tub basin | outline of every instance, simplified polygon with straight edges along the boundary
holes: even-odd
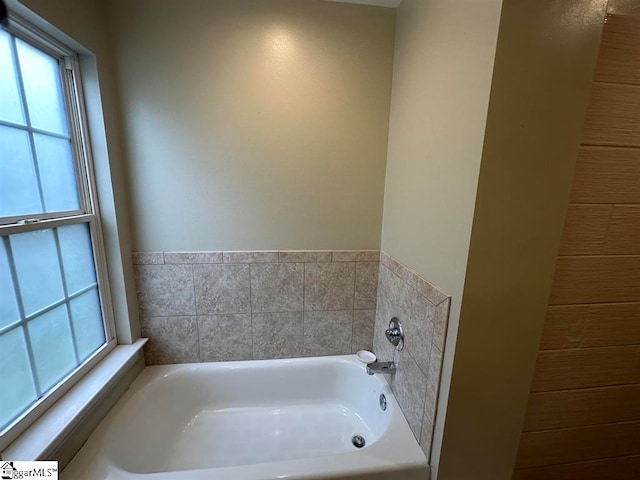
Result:
[[[86,443],[61,474],[63,480],[192,480],[347,479],[380,480],[387,479],[426,480],[429,474],[428,465],[383,375],[367,375],[363,364],[354,355],[328,357],[155,366],[146,367],[130,388],[94,431]],[[365,446],[354,445],[353,437],[357,435],[365,439]],[[385,411],[380,405],[381,393],[387,401]]]

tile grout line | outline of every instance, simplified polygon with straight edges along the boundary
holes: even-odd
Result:
[[[354,315],[355,307],[355,303],[357,283],[357,263],[353,261],[354,283],[354,291],[352,299],[351,318],[351,333],[350,352],[353,353],[354,345],[354,340],[355,318],[355,313]]]
[[[251,336],[251,358],[255,360],[255,352],[254,331],[254,320],[253,322],[254,316],[253,308],[252,277],[252,267],[250,262],[249,267],[249,308]]]
[[[430,380],[430,368],[425,372],[420,366],[416,360],[412,351],[409,348],[407,351],[410,361],[413,361],[418,368],[418,371],[426,383],[426,389],[424,397],[419,400],[421,408],[420,417],[420,426],[418,442],[419,444],[421,442],[426,420],[425,417],[432,418],[429,414],[433,412],[427,412],[427,397],[429,390]],[[412,287],[412,285],[393,271],[392,269],[380,262],[381,266],[387,267],[386,273],[393,274],[396,280],[401,282],[404,287]],[[419,295],[425,299],[433,308],[437,308],[427,297],[417,290],[418,289],[414,287],[410,290],[412,295]],[[385,293],[381,293],[385,290],[378,287],[376,298],[378,298]],[[430,349],[436,348],[432,337],[429,342]],[[442,367],[442,362],[441,360],[438,376],[440,374]],[[448,299],[447,297],[437,304],[439,305]],[[437,406],[437,391],[435,391],[436,396],[435,401]],[[429,367],[431,367],[431,358],[429,358]],[[431,450],[431,446],[429,446],[429,453]],[[375,332],[374,334],[374,341],[375,339]],[[435,411],[435,404],[433,407]],[[380,286],[379,282],[377,286]],[[438,378],[438,384],[439,382],[439,376]],[[430,353],[429,357],[431,357]]]
[[[318,312],[326,311],[327,312],[345,310],[349,312],[351,320],[351,349],[353,351],[357,328],[355,322],[355,311],[377,311],[378,287],[377,282],[375,288],[376,305],[368,308],[356,308],[356,300],[358,289],[358,262],[355,260],[347,263],[352,263],[353,285],[352,305],[344,309],[319,309]],[[214,315],[224,315],[236,313],[249,313],[251,322],[251,340],[252,358],[255,358],[255,352],[254,317],[256,313],[253,309],[253,300],[252,273],[255,266],[250,265],[253,263],[271,263],[275,265],[275,262],[246,262],[249,266],[248,270],[249,274],[249,306],[248,311],[242,312],[227,312],[211,313]],[[193,302],[197,324],[197,329],[199,348],[198,355],[200,359],[202,355],[200,323],[199,324],[200,316],[205,315],[200,310],[198,304],[197,286],[195,279],[195,269],[200,262],[191,261],[184,263],[189,265],[192,273],[192,293],[194,297]],[[307,312],[306,297],[307,284],[306,275],[306,262],[298,262],[303,265],[302,286],[302,312],[301,310],[303,325],[303,347],[304,345],[304,335],[306,332],[305,323],[305,313]],[[416,288],[404,279],[398,276],[395,272],[391,271],[398,280],[402,280],[403,284],[411,287],[412,294],[417,293]],[[176,315],[154,315],[158,317],[171,317]],[[281,312],[276,311],[272,312],[260,312],[263,313],[271,313],[276,314]],[[409,352],[415,363],[414,355]],[[286,266],[286,263],[297,263],[295,262],[283,262]],[[166,252],[162,252],[164,263],[164,256]],[[165,266],[169,266],[173,264],[162,264]],[[374,333],[375,331],[375,316],[374,318]],[[445,302],[448,298],[439,303]],[[332,261],[334,259],[332,251]],[[371,262],[381,264],[381,262]],[[287,313],[286,310],[281,313]],[[378,267],[378,275],[380,270]]]
[[[418,275],[418,278],[430,283],[433,287],[445,296],[445,298],[436,304],[435,304],[428,298],[420,292],[414,287],[407,283],[404,279],[399,276],[389,267],[380,263],[380,265],[384,267],[392,274],[401,281],[405,283],[410,287],[414,288],[418,294],[425,298],[427,301],[436,307],[440,305],[446,301],[451,299],[451,296],[440,290],[440,288],[432,284],[429,281]]]
[[[305,316],[306,306],[305,302],[306,274],[306,261],[303,264],[303,280],[302,297],[303,295],[302,310],[302,351],[301,353],[303,357],[306,356],[305,341],[306,343],[305,336]]]
[[[198,341],[198,361],[202,363],[202,352],[200,334],[200,322],[198,316],[195,316],[196,329],[197,333]]]
[[[192,277],[192,281],[194,304],[194,311],[195,315],[197,337],[198,343],[198,361],[200,362],[202,361],[201,352],[202,351],[201,346],[201,342],[199,324],[200,322],[198,317],[198,313],[196,297],[195,278],[195,268],[193,264],[190,264]],[[164,251],[163,253],[163,262],[164,260]]]

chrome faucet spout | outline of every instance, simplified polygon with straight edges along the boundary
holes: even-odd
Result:
[[[396,366],[394,362],[377,362],[377,361],[367,365],[366,371],[370,375],[374,375],[375,373],[379,373],[393,375],[396,373]]]

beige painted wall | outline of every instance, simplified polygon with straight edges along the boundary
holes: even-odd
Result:
[[[395,21],[395,9],[307,0],[192,0],[178,3],[166,0],[112,1],[110,5],[131,187],[132,224],[136,250],[348,249],[379,248]]]
[[[384,207],[382,249],[452,295],[448,346],[445,352],[445,370],[450,371],[460,309],[489,98],[500,12],[501,0],[463,0],[455,2],[444,0],[403,0],[398,12]],[[438,455],[435,449],[432,462],[437,471]],[[447,386],[445,382],[441,397],[446,398]],[[436,435],[434,448],[439,448]]]
[[[404,0],[398,15],[382,245],[382,249],[447,290],[453,298],[432,456],[435,477],[444,480],[502,480],[511,476],[559,241],[597,50],[605,2],[553,0],[525,2],[515,0],[462,2]]]
[[[436,283],[459,301],[462,291],[485,125],[500,12],[501,0],[403,0],[398,12],[384,205],[382,248],[392,256]]]
[[[460,318],[441,449],[439,479],[507,480],[511,478],[548,299],[593,75],[604,17],[606,0],[548,0],[533,2],[504,0],[502,11],[487,123]]]
[[[9,0],[8,5],[14,12],[32,19],[25,7],[40,17],[45,22],[34,22],[41,28],[55,36],[59,34],[49,31],[51,27],[68,36],[66,41],[80,53],[90,134],[92,144],[104,238],[108,261],[110,286],[119,343],[128,344],[140,337],[137,313],[137,304],[131,258],[131,239],[129,225],[128,199],[120,138],[116,95],[108,36],[101,2],[97,0],[61,0],[54,2],[43,0]]]

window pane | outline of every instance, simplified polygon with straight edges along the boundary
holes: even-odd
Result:
[[[0,120],[11,122],[23,125],[25,124],[24,116],[21,103],[16,74],[13,63],[11,51],[11,42],[10,35],[5,31],[0,28],[0,93]]]
[[[38,398],[51,392],[107,342],[107,338],[92,244],[99,222],[69,225],[69,214],[81,211],[84,200],[94,193],[87,187],[93,180],[79,163],[89,160],[73,146],[84,140],[77,135],[81,130],[75,122],[85,114],[73,99],[79,93],[74,86],[80,83],[74,68],[66,69],[59,55],[47,39],[34,33],[27,42],[0,28],[0,222],[7,230],[0,239],[0,332],[0,405],[0,431],[37,406]],[[39,215],[40,220],[48,219],[46,224],[31,220]]]
[[[62,93],[60,71],[57,60],[21,40],[17,40],[16,44],[31,125],[35,128],[61,134],[67,134],[67,122]]]
[[[10,272],[9,265],[3,238],[0,236],[0,328],[4,327],[13,323],[20,319],[18,310],[12,278]]]
[[[24,131],[8,127],[0,126],[0,217],[15,216],[29,214],[42,213],[42,209],[38,190],[38,186],[34,163],[32,159],[28,134]]]
[[[70,225],[58,228],[58,232],[62,255],[62,260],[67,288],[68,295],[71,295],[79,290],[87,287],[96,283],[96,278],[93,254],[88,224],[82,224]]]
[[[71,332],[66,305],[62,305],[30,321],[28,327],[36,368],[37,375],[42,392],[45,392],[76,367],[76,363]]]
[[[23,411],[38,398],[34,387],[22,328],[20,327],[0,336],[0,376],[3,386],[0,396],[0,430],[4,428],[9,422]]]
[[[45,230],[29,232],[10,236],[10,240],[23,304],[25,311],[25,315],[29,315],[60,300],[64,299],[64,294],[62,280],[53,230]]]
[[[97,289],[94,289],[87,292],[71,301],[71,313],[76,339],[79,357],[81,361],[85,359],[106,342],[99,297]]]
[[[39,170],[42,181],[42,187],[46,212],[79,210],[80,208],[77,186],[76,175],[71,144],[69,140],[38,134],[34,134],[34,139]]]

